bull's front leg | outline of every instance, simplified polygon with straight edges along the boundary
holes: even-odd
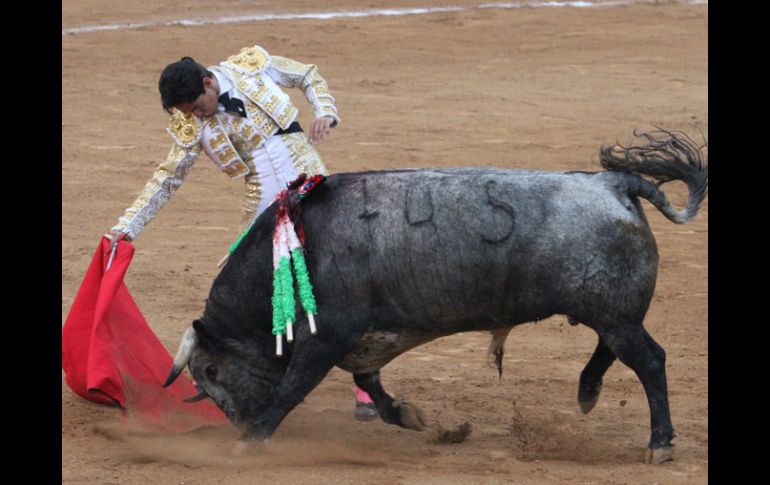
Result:
[[[385,391],[381,384],[379,371],[363,374],[354,374],[355,383],[362,389],[367,392],[374,402],[380,416],[386,423],[398,425],[405,428],[420,431],[429,426],[427,420],[421,410],[414,405],[405,401],[395,400]]]
[[[273,399],[265,411],[253,420],[244,422],[245,429],[240,438],[242,440],[265,440],[269,438],[292,409],[301,403],[304,399],[323,379],[333,367],[338,357],[338,352],[333,351],[333,346],[323,343],[316,336],[301,343],[296,340],[292,353],[290,362],[286,372],[273,394]]]

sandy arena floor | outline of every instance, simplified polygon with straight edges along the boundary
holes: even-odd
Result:
[[[555,170],[595,170],[599,145],[632,141],[632,131],[659,125],[698,136],[697,126],[708,136],[708,5],[667,2],[596,8],[475,8],[482,0],[449,0],[463,10],[422,15],[280,20],[197,26],[159,25],[168,20],[284,12],[294,13],[446,5],[438,0],[230,1],[67,0],[62,4],[63,28],[149,21],[146,27],[69,34],[62,37],[62,220],[62,323],[66,316],[97,243],[139,191],[170,146],[156,85],[162,67],[186,54],[212,65],[247,45],[258,44],[273,53],[317,64],[337,99],[342,122],[319,151],[332,172],[409,167],[478,165]],[[449,427],[468,420],[474,428],[468,440],[454,445],[432,443],[435,433],[408,431],[379,422],[354,422],[352,376],[337,369],[285,420],[266,449],[235,461],[228,454],[237,433],[230,427],[177,437],[125,434],[115,409],[81,400],[62,383],[62,470],[64,484],[350,483],[704,484],[708,474],[708,199],[696,219],[684,227],[670,223],[646,201],[644,205],[658,243],[660,258],[658,285],[645,325],[666,351],[672,420],[677,431],[675,461],[654,467],[641,463],[650,432],[648,406],[640,383],[632,371],[618,362],[609,369],[599,404],[589,415],[581,415],[576,400],[579,374],[594,349],[596,335],[584,326],[570,327],[563,316],[516,328],[507,341],[503,383],[484,358],[489,336],[475,332],[441,339],[402,355],[382,370],[384,386],[393,394],[416,402],[434,423]],[[173,354],[184,329],[200,314],[220,259],[236,236],[242,189],[201,157],[185,185],[136,241],[137,252],[125,281],[159,339]],[[665,190],[678,207],[686,200],[686,188],[667,184]],[[300,93],[292,93],[307,127],[311,112]]]

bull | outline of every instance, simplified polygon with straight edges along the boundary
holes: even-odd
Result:
[[[646,199],[675,224],[692,220],[705,197],[708,184],[707,154],[683,133],[659,130],[639,135],[644,141],[635,146],[614,145],[600,148],[600,163],[605,170],[596,172],[553,172],[483,168],[442,168],[333,174],[303,201],[298,221],[306,236],[306,260],[315,288],[319,319],[318,335],[311,335],[307,325],[298,325],[292,342],[277,357],[271,327],[272,236],[276,203],[260,216],[213,283],[203,314],[185,331],[166,386],[188,365],[201,397],[210,397],[242,432],[241,440],[268,439],[289,412],[313,390],[334,366],[352,373],[356,384],[370,394],[383,421],[420,431],[428,424],[416,405],[390,396],[380,382],[380,369],[401,353],[440,337],[466,331],[490,331],[499,370],[504,339],[513,326],[561,314],[596,331],[599,342],[579,378],[577,399],[584,414],[596,405],[605,372],[617,358],[633,370],[641,381],[648,400],[652,428],[645,461],[655,464],[672,458],[674,431],[670,417],[664,351],[642,325],[655,288],[658,262],[657,246],[639,200]],[[675,179],[687,184],[689,195],[686,208],[675,210],[659,186]]]

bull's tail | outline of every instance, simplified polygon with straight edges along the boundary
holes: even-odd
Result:
[[[703,147],[698,146],[689,136],[680,132],[673,132],[660,128],[656,131],[635,136],[646,139],[647,143],[637,146],[625,147],[618,144],[600,148],[600,163],[606,170],[640,174],[651,177],[658,181],[657,186],[640,178],[641,183],[629,184],[629,194],[643,197],[648,200],[672,222],[683,224],[694,218],[706,195],[708,186],[708,157],[703,155]],[[672,207],[666,196],[658,187],[663,184],[678,179],[686,184],[689,190],[688,204],[684,210],[679,211]]]

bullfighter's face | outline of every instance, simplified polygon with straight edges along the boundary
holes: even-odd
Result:
[[[186,114],[192,113],[198,118],[204,120],[213,116],[218,112],[218,108],[219,86],[215,78],[203,78],[204,89],[204,93],[192,102],[181,103],[176,108]]]

